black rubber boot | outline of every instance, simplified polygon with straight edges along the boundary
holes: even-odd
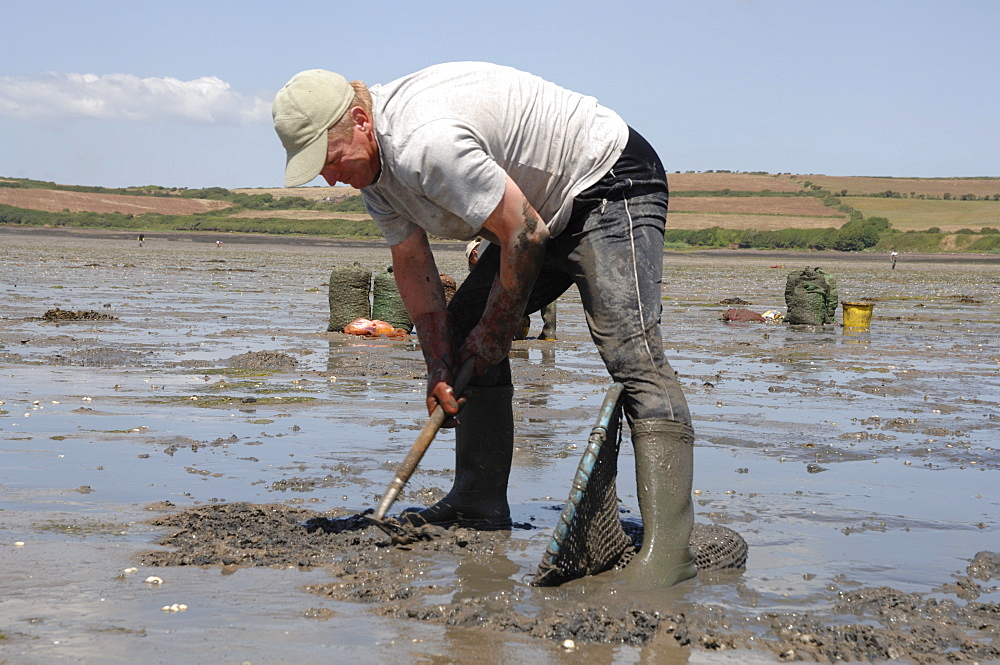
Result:
[[[694,516],[691,494],[693,471],[693,429],[685,423],[663,419],[648,419],[634,422],[632,429],[635,452],[638,499],[643,525],[643,538],[641,548],[621,574],[629,586],[643,589],[668,587],[695,576],[697,572],[689,545]]]
[[[511,525],[510,513],[507,497],[507,485],[512,461],[513,441],[512,385],[489,387],[470,387],[462,394],[468,400],[460,412],[456,429],[456,469],[453,487],[445,497],[430,507],[421,510],[407,509],[399,518],[417,526],[429,523],[444,526],[456,525],[482,530],[508,529]]]

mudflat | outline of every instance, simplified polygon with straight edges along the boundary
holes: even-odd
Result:
[[[666,253],[663,284],[665,348],[687,391],[696,426],[695,519],[737,530],[751,546],[745,570],[707,573],[667,591],[624,592],[596,577],[545,590],[529,585],[554,528],[609,381],[592,344],[575,289],[559,299],[558,341],[524,340],[513,345],[516,445],[509,495],[516,529],[498,533],[440,529],[403,549],[357,515],[375,506],[426,419],[422,360],[416,340],[365,339],[327,331],[328,277],[333,266],[355,262],[381,272],[390,262],[385,243],[190,234],[129,235],[3,228],[0,239],[0,663],[551,663],[1000,662],[1000,261],[994,256],[901,256],[895,271],[886,255],[743,252]],[[782,308],[786,275],[805,266],[821,266],[837,278],[841,301],[874,301],[871,328],[809,327],[720,321],[730,298],[757,312]],[[441,432],[393,509],[431,503],[448,491],[453,463],[453,434]],[[638,519],[631,447],[625,440],[617,483],[624,517]],[[439,268],[461,281],[466,263],[459,243],[435,244]]]

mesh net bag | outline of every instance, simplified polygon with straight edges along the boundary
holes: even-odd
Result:
[[[785,321],[790,324],[823,325],[834,322],[838,301],[838,296],[835,277],[820,268],[806,268],[800,271],[795,271],[789,274],[786,279],[785,298],[787,310]]]
[[[622,527],[619,517],[616,483],[618,454],[620,443],[620,422],[622,385],[616,383],[610,389],[604,401],[598,421],[591,432],[586,449],[577,470],[570,493],[548,547],[532,583],[536,586],[555,586],[573,579],[606,571],[616,566],[632,542]]]
[[[400,328],[412,333],[413,325],[397,288],[393,274],[388,271],[376,273],[374,280],[372,304],[372,318],[390,323],[396,328]]]
[[[643,533],[641,522],[631,520],[624,522],[620,519],[616,485],[617,461],[621,440],[621,397],[623,385],[616,383],[608,390],[597,422],[590,434],[587,447],[577,469],[569,496],[532,582],[533,586],[556,586],[587,575],[595,575],[613,568],[625,567],[634,556],[641,544]],[[691,536],[690,545],[698,569],[702,571],[744,568],[749,548],[744,539],[734,531],[723,526],[695,524]]]
[[[749,549],[747,544],[740,534],[722,525],[694,523],[689,543],[689,547],[694,557],[696,566],[700,572],[745,568]],[[622,525],[633,545],[625,551],[616,566],[620,568],[627,566],[642,544],[643,529],[641,521],[625,520]]]
[[[341,332],[347,324],[359,318],[370,318],[370,306],[369,295],[371,284],[371,271],[356,263],[350,265],[338,266],[333,269],[329,281],[329,303],[330,315],[327,331]]]

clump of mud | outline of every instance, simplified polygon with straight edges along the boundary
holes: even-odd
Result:
[[[193,508],[151,520],[151,526],[168,528],[173,531],[156,542],[173,550],[147,551],[140,556],[144,565],[159,566],[194,565],[250,566],[294,566],[305,567],[339,564],[349,560],[352,566],[363,565],[377,550],[393,547],[390,536],[375,526],[362,514],[334,511],[323,513],[277,504],[255,504],[240,502]],[[416,538],[414,548],[456,554],[485,547],[490,534],[462,529],[448,530],[425,526]],[[431,529],[437,532],[432,538],[424,532]]]
[[[505,533],[431,527],[423,537],[403,547],[392,545],[391,538],[361,515],[335,511],[323,513],[277,504],[234,503],[199,506],[153,519],[150,524],[170,531],[157,543],[169,549],[146,551],[139,559],[149,566],[216,565],[231,569],[247,566],[324,567],[334,579],[329,583],[306,585],[304,591],[337,601],[365,603],[377,614],[453,626],[461,626],[513,633],[550,640],[642,645],[659,638],[706,651],[739,649],[770,652],[779,661],[906,661],[924,665],[941,662],[968,663],[1000,659],[1000,604],[961,602],[881,587],[831,591],[827,611],[754,613],[742,617],[731,608],[705,607],[647,608],[630,596],[615,601],[604,595],[582,602],[548,599],[543,591],[508,580],[507,589],[482,595],[469,593],[468,569],[496,567],[506,554],[524,555],[524,542]],[[1000,575],[1000,554],[982,551],[973,558],[955,589],[979,587]],[[710,572],[694,583],[739,583],[737,578],[713,578]],[[530,603],[524,601],[533,593],[540,594]],[[303,603],[303,614],[312,611]]]
[[[984,551],[977,554],[967,568],[967,571],[970,576],[984,581],[995,580],[1000,580],[1000,554],[991,552]]]
[[[157,543],[174,549],[167,551],[151,551],[140,555],[144,565],[161,566],[206,565],[251,566],[294,565],[304,567],[332,563],[343,549],[336,536],[331,536],[322,530],[306,528],[305,523],[318,517],[316,512],[277,504],[263,505],[244,503],[233,503],[194,508],[151,520],[152,526],[169,528],[172,532]],[[337,525],[330,533],[344,535],[354,550],[364,538],[368,545],[374,547],[377,543],[365,537],[366,521],[358,516],[341,517],[324,516]]]
[[[297,359],[285,353],[273,351],[249,352],[232,357],[225,361],[229,367],[252,371],[265,371],[286,372],[294,370],[298,363]]]
[[[40,319],[50,321],[113,321],[118,319],[114,316],[90,310],[73,311],[67,310],[63,310],[57,307],[53,309],[47,310]]]
[[[976,554],[967,567],[965,575],[956,575],[957,582],[943,585],[942,589],[947,592],[953,593],[960,598],[967,600],[976,600],[981,594],[990,590],[986,585],[979,583],[994,580],[1000,580],[1000,554],[986,551]]]

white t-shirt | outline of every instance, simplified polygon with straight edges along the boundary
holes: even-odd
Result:
[[[391,246],[404,241],[418,225],[435,236],[466,240],[474,237],[501,200],[508,174],[545,221],[555,237],[567,224],[574,197],[606,174],[620,156],[628,140],[628,126],[616,113],[598,104],[595,98],[575,93],[533,75],[507,67],[484,63],[462,62],[434,66],[384,85],[372,87],[373,111],[382,169],[377,181],[362,190],[365,205]]]

